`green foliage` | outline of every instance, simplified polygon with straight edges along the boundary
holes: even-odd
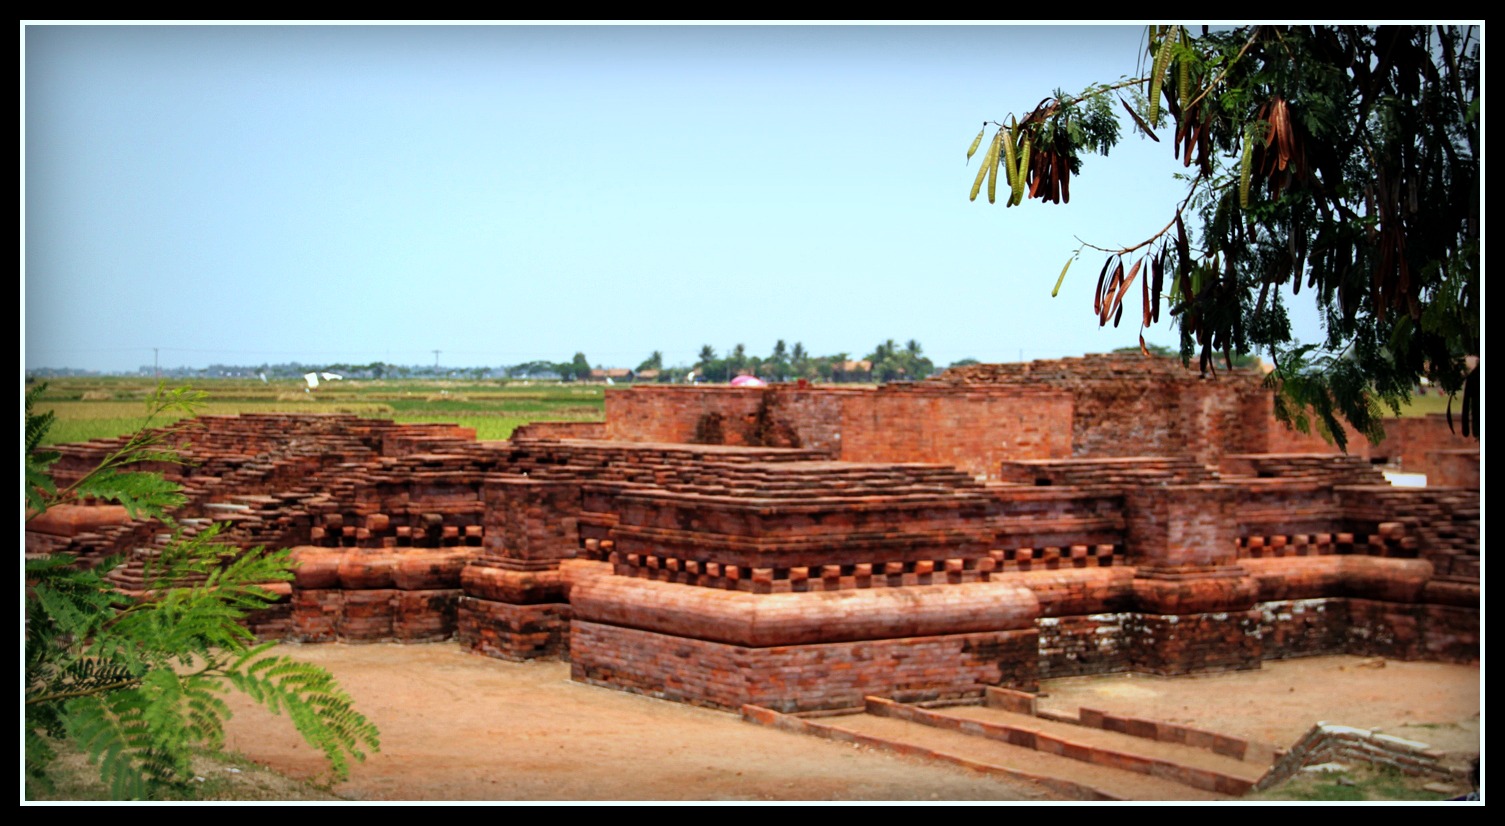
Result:
[[[177,460],[176,446],[183,427],[189,426],[181,421],[164,428],[156,428],[152,425],[175,412],[188,415],[204,400],[206,394],[186,388],[170,389],[160,383],[148,401],[146,417],[130,435],[95,467],[76,481],[62,489],[56,488],[49,474],[50,467],[58,458],[57,451],[37,451],[56,420],[52,412],[33,414],[36,398],[47,389],[45,383],[27,391],[25,399],[25,428],[27,449],[23,459],[26,479],[25,503],[32,516],[51,505],[78,499],[92,498],[121,503],[131,516],[161,518],[185,501],[176,487],[156,473],[128,470],[127,466],[153,462],[173,462]]]
[[[24,398],[24,413],[25,419],[23,465],[24,504],[28,511],[38,511],[59,495],[49,471],[50,467],[61,457],[57,451],[39,449],[57,419],[52,411],[39,414],[32,413],[36,398],[48,387],[45,383],[27,389]]]
[[[51,789],[49,770],[64,739],[86,752],[115,798],[136,799],[183,793],[192,779],[191,759],[197,748],[219,749],[230,712],[221,695],[233,686],[275,712],[285,711],[305,740],[325,753],[336,776],[344,777],[350,760],[378,747],[378,733],[324,669],[270,653],[272,644],[258,644],[241,620],[277,599],[264,585],[293,579],[287,552],[246,551],[217,542],[218,525],[189,538],[180,534],[146,565],[142,595],[127,595],[114,590],[102,574],[120,561],[113,558],[92,569],[77,568],[68,556],[52,556],[26,560],[24,745],[26,791]],[[137,430],[93,472],[60,490],[46,473],[56,454],[34,451],[52,422],[49,414],[32,414],[33,393],[26,394],[27,506],[38,513],[57,503],[84,496],[123,503],[135,514],[154,516],[172,524],[168,512],[184,500],[179,490],[158,474],[128,469],[139,462],[174,461],[170,431]],[[148,421],[166,409],[191,410],[197,394],[159,389],[148,404]]]
[[[582,352],[577,352],[568,366],[568,372],[561,371],[561,375],[566,375],[576,380],[585,380],[590,377],[591,367],[587,358]]]
[[[921,346],[917,340],[910,339],[902,349],[891,338],[877,346],[873,352],[863,358],[872,362],[872,378],[878,381],[915,380],[924,379],[934,372],[934,364],[930,359],[922,355]]]
[[[655,350],[648,358],[638,365],[635,371],[654,370],[663,370],[663,356],[661,351]]]
[[[891,339],[879,345],[866,359],[873,363],[871,370],[843,371],[842,364],[850,360],[850,353],[841,352],[823,356],[812,356],[799,341],[789,346],[784,339],[778,339],[767,357],[749,354],[745,345],[738,344],[724,357],[718,357],[714,348],[709,344],[702,346],[694,366],[703,382],[727,382],[739,375],[752,375],[773,382],[784,382],[802,379],[814,381],[886,381],[923,379],[935,371],[934,363],[922,354],[920,344],[911,338],[902,348]]]
[[[1034,151],[1018,181],[1029,199],[1065,203],[1083,151],[1107,154],[1117,137],[1115,97],[1139,133],[1156,140],[1168,116],[1172,150],[1188,170],[1189,191],[1162,228],[1138,244],[1112,249],[1082,245],[1106,254],[1092,304],[1100,325],[1120,322],[1126,301],[1141,293],[1140,327],[1157,323],[1164,307],[1180,326],[1182,358],[1197,357],[1204,372],[1252,351],[1270,355],[1283,399],[1279,413],[1299,426],[1308,417],[1320,421],[1342,447],[1345,424],[1372,438],[1378,431],[1377,410],[1402,406],[1423,377],[1444,393],[1461,397],[1463,433],[1478,435],[1480,374],[1470,356],[1480,355],[1480,30],[1470,26],[1245,26],[1194,35],[1183,27],[1151,26],[1145,55],[1146,75],[1067,97],[1058,92],[1020,119],[993,123],[1005,144]],[[1322,313],[1325,335],[1318,343],[1295,340],[1282,301],[1305,288]]]

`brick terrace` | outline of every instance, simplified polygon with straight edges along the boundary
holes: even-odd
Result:
[[[923,699],[977,694],[987,685],[1032,689],[1039,678],[1130,669],[1161,674],[1258,667],[1260,659],[1343,652],[1461,661],[1478,659],[1479,507],[1477,444],[1461,444],[1428,419],[1391,428],[1398,442],[1357,455],[1285,452],[1297,441],[1272,422],[1270,396],[1247,374],[1204,381],[1169,361],[1096,356],[1022,365],[975,365],[927,382],[869,388],[632,387],[608,393],[606,424],[531,424],[507,442],[480,443],[463,427],[397,424],[346,416],[252,415],[204,418],[183,435],[188,465],[161,467],[190,497],[178,520],[191,532],[220,521],[231,544],[294,548],[301,565],[285,599],[252,620],[263,635],[314,641],[459,639],[479,654],[508,658],[568,656],[577,680],[730,709],[749,701],[788,711],[857,706],[864,694]],[[117,507],[59,507],[28,525],[27,552],[70,551],[86,563],[123,551],[131,561],[110,575],[121,588],[139,590],[141,566],[166,541],[161,526],[127,519]],[[1414,489],[1390,488],[1368,458],[1394,455],[1462,485]],[[64,446],[59,479],[87,470],[114,442]]]

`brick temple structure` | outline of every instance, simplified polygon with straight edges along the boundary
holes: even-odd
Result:
[[[189,530],[224,521],[230,543],[294,548],[301,565],[283,600],[252,620],[261,635],[308,641],[457,640],[477,653],[503,658],[568,657],[577,680],[703,705],[734,709],[747,702],[785,711],[854,707],[868,694],[907,700],[973,696],[990,684],[1032,690],[1041,678],[1129,670],[1165,675],[1258,667],[1263,659],[1338,653],[1465,662],[1479,659],[1479,456],[1477,442],[1452,435],[1439,417],[1393,423],[1387,441],[1345,455],[1273,421],[1270,391],[1243,372],[1205,380],[1174,362],[1130,355],[960,368],[925,382],[868,388],[639,386],[608,391],[605,423],[526,425],[508,442],[479,442],[463,427],[397,424],[347,416],[250,415],[201,418],[183,450],[191,464],[160,468],[190,496],[179,520]],[[110,575],[123,588],[139,587],[141,564],[165,539],[158,524],[130,521],[114,507],[59,507],[27,526],[28,552],[69,551],[88,561],[127,551],[131,560]],[[63,446],[59,480],[91,467],[112,443]],[[1388,459],[1429,474],[1428,488],[1392,488],[1376,465]]]

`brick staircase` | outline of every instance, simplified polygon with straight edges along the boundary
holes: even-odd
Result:
[[[1230,800],[1246,795],[1270,769],[1278,754],[1273,747],[1223,735],[1149,720],[1122,718],[1083,708],[1075,718],[1048,712],[1036,712],[1031,695],[989,688],[984,696],[969,704],[911,704],[869,696],[864,708],[843,713],[800,716],[782,714],[750,706],[743,708],[744,719],[770,726],[944,762],[987,773],[1035,782],[1069,798],[1093,800]]]

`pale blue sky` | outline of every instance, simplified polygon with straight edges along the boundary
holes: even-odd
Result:
[[[162,365],[367,362],[432,363],[437,348],[445,366],[499,365],[585,353],[593,364],[632,367],[658,349],[670,364],[693,361],[702,344],[766,354],[779,337],[815,353],[865,353],[883,339],[918,339],[938,365],[968,357],[997,362],[1098,352],[1137,343],[1137,299],[1119,330],[1099,330],[1090,310],[1100,255],[1083,255],[1055,300],[1049,290],[1080,239],[1103,245],[1133,243],[1162,228],[1183,191],[1169,148],[1128,134],[1110,159],[1090,158],[1066,208],[1032,202],[1014,209],[966,200],[974,172],[963,156],[983,120],[1024,113],[1058,87],[1070,92],[1135,71],[1142,28],[1034,26],[616,27],[476,26],[28,26],[24,31],[24,366],[134,370],[160,349]],[[1150,342],[1174,344],[1175,331],[1164,323],[1146,333]]]

